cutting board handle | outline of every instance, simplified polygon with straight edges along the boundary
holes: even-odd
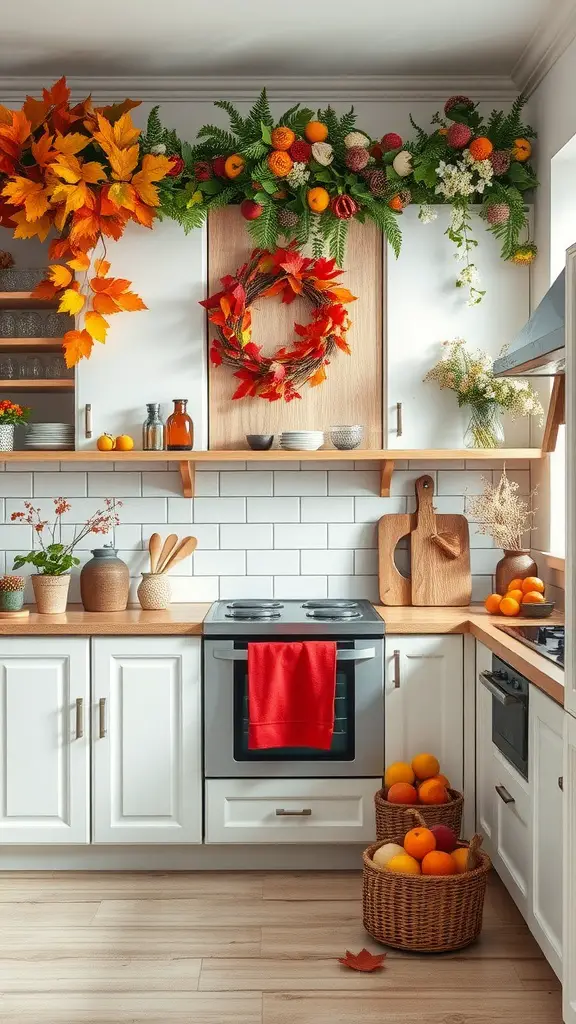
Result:
[[[417,504],[417,513],[418,527],[426,529],[430,534],[436,534],[435,513],[433,504],[434,488],[434,479],[429,475],[423,475],[416,480],[415,485]]]

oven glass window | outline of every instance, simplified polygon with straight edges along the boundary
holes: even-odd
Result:
[[[301,761],[353,761],[355,756],[355,663],[351,661],[337,662],[336,674],[334,731],[330,750],[320,750],[306,747],[284,748],[273,748],[262,750],[249,750],[248,745],[249,710],[248,705],[248,677],[247,662],[237,661],[234,664],[234,759],[239,762],[258,761]],[[353,642],[338,642],[338,650],[355,647]],[[247,648],[247,644],[235,643],[236,649]]]

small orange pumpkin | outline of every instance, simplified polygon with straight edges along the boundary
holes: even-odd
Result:
[[[512,158],[520,162],[525,162],[530,158],[532,151],[532,147],[530,142],[525,138],[521,137],[514,140],[514,145],[512,149]]]
[[[320,185],[309,190],[307,194],[307,200],[309,208],[316,213],[323,213],[327,208],[330,201],[330,196],[327,190]]]
[[[469,150],[471,155],[475,161],[480,161],[488,159],[493,150],[493,143],[486,137],[479,137],[474,139],[473,139],[469,146]]]
[[[288,127],[281,125],[273,130],[271,134],[271,142],[274,150],[287,151],[295,140],[295,133]]]
[[[269,168],[276,177],[286,177],[290,172],[293,166],[293,160],[285,150],[275,150],[269,154],[267,161]]]
[[[400,196],[396,195],[397,196],[392,197],[388,203],[389,208],[397,212],[402,212],[404,205]]]
[[[245,166],[245,159],[239,154],[233,154],[226,159],[224,169],[226,176],[230,179],[234,179],[240,175],[243,171]]]

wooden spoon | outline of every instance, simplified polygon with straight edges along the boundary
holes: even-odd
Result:
[[[157,564],[156,573],[162,573],[168,560],[178,543],[178,536],[175,534],[169,534],[165,541]]]
[[[149,539],[149,546],[150,564],[151,572],[155,574],[162,543],[159,533],[153,533]]]
[[[179,562],[193,553],[197,545],[197,538],[189,536],[183,539],[172,554],[168,560],[163,566],[161,570],[162,572],[166,572]]]

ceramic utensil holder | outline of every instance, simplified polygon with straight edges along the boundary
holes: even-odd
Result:
[[[150,573],[142,573],[142,579],[137,590],[137,594],[141,607],[145,610],[162,610],[167,609],[171,601],[171,592],[170,581],[166,574]]]

